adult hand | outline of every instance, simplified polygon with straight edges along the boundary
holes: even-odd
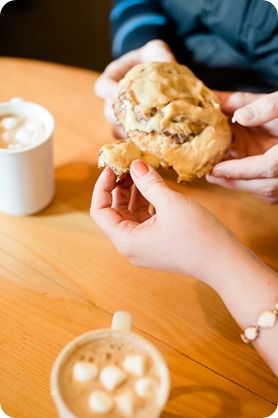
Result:
[[[208,181],[233,190],[248,192],[256,195],[265,201],[270,204],[278,203],[278,92],[273,93],[266,95],[262,95],[247,93],[239,93],[227,94],[218,92],[222,105],[223,110],[229,114],[233,114],[233,121],[238,123],[232,126],[235,139],[233,144],[227,156],[228,160],[223,161],[215,166],[210,174],[206,176]]]
[[[217,288],[216,278],[223,276],[232,261],[234,263],[236,250],[239,246],[238,242],[230,231],[223,226],[208,210],[185,196],[170,189],[155,170],[138,159],[131,164],[131,175],[134,182],[133,188],[124,188],[116,187],[116,178],[111,169],[107,168],[103,171],[96,183],[93,194],[91,209],[91,215],[106,235],[110,238],[122,255],[126,256],[136,266],[155,268],[160,270],[186,274],[198,278]],[[150,202],[155,210],[149,210]]]
[[[127,53],[118,59],[111,62],[97,80],[95,84],[95,91],[96,95],[105,100],[105,108],[104,112],[107,120],[114,125],[114,135],[117,137],[122,137],[124,136],[122,131],[117,123],[112,106],[113,99],[118,95],[118,83],[132,67],[138,64],[154,61],[174,61],[176,60],[168,45],[163,40],[154,40],[147,43],[147,44],[140,48]]]

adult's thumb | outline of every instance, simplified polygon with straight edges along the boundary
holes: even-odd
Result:
[[[156,208],[159,206],[161,199],[169,189],[160,175],[150,166],[141,160],[136,160],[131,163],[130,172],[134,183],[143,196]]]

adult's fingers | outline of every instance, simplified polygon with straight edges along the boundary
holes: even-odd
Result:
[[[116,118],[115,113],[113,109],[113,104],[112,100],[108,99],[106,99],[104,105],[104,115],[107,121],[111,123],[112,124],[116,124],[118,123]]]
[[[212,183],[217,184],[225,188],[236,191],[240,191],[249,193],[253,194],[262,199],[266,202],[270,204],[274,204],[278,203],[278,178],[258,179],[246,180],[242,179],[238,180],[226,178],[215,178],[211,179],[210,176],[207,176],[208,181]]]
[[[206,176],[208,182],[220,185],[226,188],[238,191],[242,191],[254,194],[261,198],[266,202],[270,204],[278,203],[278,145],[275,146],[262,155],[249,157],[238,160],[231,160],[222,162],[215,166],[211,174]]]
[[[276,145],[271,148],[265,153],[261,155],[246,157],[246,158],[223,161],[215,166],[212,171],[210,176],[208,174],[208,180],[213,183],[213,177],[219,178],[234,179],[248,179],[269,178],[273,178],[278,177],[278,145]]]
[[[98,78],[95,83],[94,87],[95,93],[97,96],[103,99],[112,99],[116,97],[118,93],[118,82],[109,77],[109,75],[102,73]]]
[[[95,91],[96,95],[104,99],[116,97],[118,93],[118,83],[133,66],[140,63],[155,61],[174,61],[176,60],[168,45],[163,40],[154,40],[147,43],[144,47],[128,52],[116,60],[111,62],[97,80],[95,84]]]
[[[170,48],[167,43],[161,40],[154,40],[149,42],[144,46],[144,47],[139,50],[139,57],[142,62],[154,62],[152,61],[161,62],[167,62],[176,61],[176,59]]]
[[[96,95],[104,99],[116,97],[118,93],[118,83],[133,66],[141,62],[138,50],[134,50],[111,62],[97,80],[95,84],[95,91]]]
[[[238,109],[242,107],[247,105],[257,99],[265,95],[263,94],[257,94],[245,92],[229,92],[215,91],[216,94],[220,100],[222,110],[227,113],[233,113]]]
[[[278,118],[278,91],[273,93],[264,95],[255,100],[251,102],[246,106],[242,107],[235,111],[234,115],[232,120],[237,122],[245,126],[259,126]]]
[[[122,139],[126,138],[126,135],[123,128],[122,127],[119,123],[115,115],[115,113],[113,109],[112,102],[111,100],[107,99],[106,101],[105,99],[104,110],[104,115],[107,121],[111,123],[112,125],[112,132],[114,137],[118,139]]]
[[[120,125],[114,125],[112,126],[112,130],[113,136],[117,139],[125,139],[127,138],[125,133],[123,129]]]

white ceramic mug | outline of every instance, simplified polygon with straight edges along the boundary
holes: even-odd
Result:
[[[93,345],[104,339],[109,338],[112,345],[114,340],[115,347],[117,347],[116,341],[124,341],[128,338],[128,344],[132,344],[135,348],[135,354],[139,346],[152,360],[156,375],[159,379],[159,385],[156,394],[155,401],[145,418],[159,418],[168,399],[170,387],[170,381],[168,368],[161,354],[151,342],[136,333],[131,332],[132,322],[132,316],[127,312],[118,312],[114,313],[111,328],[94,330],[81,335],[76,338],[64,347],[56,359],[52,369],[50,383],[51,393],[59,414],[59,418],[82,418],[85,416],[80,412],[73,412],[67,404],[67,402],[63,397],[61,387],[61,381],[63,381],[62,385],[65,386],[61,371],[67,367],[70,369],[70,380],[73,380],[71,359],[80,348],[89,343]],[[96,416],[99,418],[102,416],[125,416],[131,418],[145,416],[144,410],[138,413],[138,411],[131,414],[122,415],[113,409],[109,415],[90,412],[90,416]],[[77,398],[77,404],[80,405],[79,398]],[[72,400],[72,390],[70,398]],[[82,391],[84,392],[84,385]]]
[[[0,104],[0,117],[6,115],[21,115],[34,118],[42,122],[44,126],[44,130],[40,138],[36,143],[20,149],[14,149],[0,148],[0,212],[12,215],[30,215],[38,212],[46,207],[53,200],[55,189],[52,138],[55,124],[54,119],[50,112],[43,107],[35,103],[29,102],[19,98],[15,98],[7,102]]]

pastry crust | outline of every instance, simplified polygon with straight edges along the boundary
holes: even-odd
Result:
[[[114,103],[114,111],[128,138],[102,147],[100,151],[99,162],[100,167],[107,165],[111,167],[118,177],[128,173],[130,164],[134,159],[141,158],[156,168],[160,165],[166,168],[173,168],[178,174],[177,182],[191,181],[196,177],[200,177],[209,172],[214,165],[222,159],[231,141],[231,130],[226,117],[221,111],[218,99],[213,92],[204,85],[186,66],[173,62],[154,62],[146,64],[140,64],[133,67],[119,83],[119,94]]]

